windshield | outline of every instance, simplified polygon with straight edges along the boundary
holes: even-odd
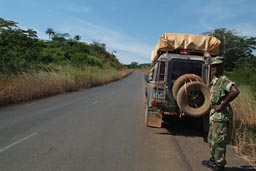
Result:
[[[168,79],[169,81],[174,80],[175,80],[180,76],[184,74],[192,73],[200,76],[203,77],[203,72],[202,74],[203,68],[203,61],[191,60],[184,60],[176,59],[169,62],[168,72],[169,74]]]

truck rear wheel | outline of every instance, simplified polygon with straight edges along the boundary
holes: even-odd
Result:
[[[148,119],[148,111],[149,113],[148,108],[146,104],[145,109],[145,123],[147,127]]]
[[[195,82],[190,82],[183,85],[179,90],[177,94],[177,103],[180,109],[186,114],[192,117],[200,117],[205,115],[209,111],[210,105],[210,91],[208,87],[205,83],[199,82],[193,81]]]
[[[179,77],[178,78],[174,83],[173,86],[172,91],[174,99],[177,100],[177,94],[180,88],[186,83],[196,81],[200,82],[204,82],[204,81],[200,76],[193,74],[186,74],[182,75]]]

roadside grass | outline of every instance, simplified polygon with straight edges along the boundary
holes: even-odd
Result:
[[[243,86],[239,86],[240,94],[232,103],[234,114],[233,126],[232,133],[232,143],[236,148],[237,153],[241,156],[245,157],[248,161],[249,160],[252,165],[256,166],[256,100],[251,93],[252,91],[248,86],[242,85]]]
[[[32,71],[28,73],[20,73],[16,75],[0,75],[0,106],[5,106],[11,104],[34,99],[53,95],[92,87],[97,86],[113,81],[120,79],[129,74],[132,71],[130,70],[101,69],[96,67],[86,67],[78,69],[70,66],[60,67],[57,69],[50,69],[47,71],[40,71],[36,72]]]

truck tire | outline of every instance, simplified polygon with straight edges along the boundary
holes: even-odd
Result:
[[[210,107],[210,91],[208,87],[205,83],[194,81],[195,82],[190,82],[183,85],[178,92],[177,97],[177,103],[179,107],[185,114],[190,116],[193,117],[201,117],[205,115],[209,111]]]
[[[205,82],[200,76],[193,74],[185,74],[183,75],[182,75],[179,77],[178,78],[174,83],[173,86],[172,91],[174,99],[177,100],[177,94],[179,90],[185,83],[195,81],[201,82]]]

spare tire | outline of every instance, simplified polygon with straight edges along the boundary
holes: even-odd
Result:
[[[183,75],[182,75],[179,77],[178,78],[174,83],[172,89],[173,96],[176,101],[177,98],[177,94],[179,90],[185,83],[195,81],[201,82],[205,82],[200,76],[193,74],[185,74]]]
[[[209,111],[210,105],[210,90],[208,86],[204,83],[195,81],[193,82],[185,83],[180,89],[178,92],[177,97],[177,103],[180,109],[186,114],[192,117],[199,117],[203,116]]]

